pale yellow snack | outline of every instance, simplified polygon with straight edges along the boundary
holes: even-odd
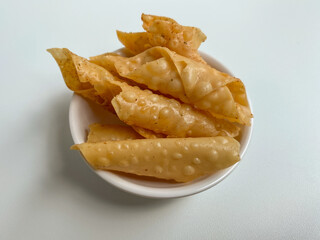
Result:
[[[79,83],[88,84],[89,90],[94,92],[102,101],[97,103],[107,106],[110,110],[114,110],[120,119],[129,125],[147,129],[159,134],[163,134],[172,137],[200,137],[226,135],[234,137],[239,135],[240,128],[227,121],[210,117],[203,113],[185,104],[180,105],[176,100],[167,98],[129,85],[115,77],[107,70],[95,64],[90,62],[86,59],[78,56],[65,49],[57,49],[56,52],[67,52],[67,56],[70,56],[72,63],[70,68],[57,61],[64,74],[65,81],[72,79],[71,89],[81,94],[74,85]],[[69,76],[70,70],[74,70],[77,75]],[[156,113],[159,119],[154,119]],[[146,101],[146,105],[142,104]]]
[[[226,120],[213,118],[205,113],[195,109],[187,104],[181,104],[176,100],[167,98],[163,96],[155,94],[148,90],[143,91],[137,88],[131,88],[129,92],[127,88],[118,95],[114,97],[111,103],[119,119],[128,124],[129,125],[145,128],[151,130],[156,133],[161,133],[167,135],[170,137],[198,137],[227,136],[235,137],[239,134],[240,128]]]
[[[90,62],[86,59],[75,55],[72,57],[76,67],[80,82],[88,82],[93,86],[97,93],[104,101],[103,105],[109,105],[112,98],[121,92],[123,88],[127,85],[122,82],[111,74],[110,72],[99,66]]]
[[[121,77],[115,67],[115,62],[121,61],[124,57],[122,56],[111,53],[105,53],[103,54],[91,57],[89,59],[90,62],[93,63],[102,67],[114,75],[114,76]]]
[[[65,48],[54,48],[46,50],[54,57],[54,58],[59,66],[64,79],[66,84],[69,89],[95,102],[99,104],[103,104],[103,99],[99,96],[94,88],[90,83],[86,82],[81,82],[79,79],[78,73],[73,60],[72,57],[74,55],[72,52]]]
[[[46,50],[53,56],[57,63],[60,68],[62,74],[64,78],[65,82],[69,89],[73,90],[74,91],[83,90],[87,90],[93,88],[91,84],[87,83],[84,83],[80,81],[78,75],[74,62],[72,58],[75,54],[73,53],[69,50],[65,48],[52,48]]]
[[[62,74],[65,82],[69,89],[99,104],[108,107],[110,110],[110,105],[111,99],[121,91],[122,83],[109,72],[103,68],[95,64],[91,63],[86,59],[79,56],[73,53],[69,50],[65,48],[53,48],[48,50],[52,55],[55,59],[60,68]]]
[[[87,143],[92,143],[108,141],[129,140],[138,139],[142,139],[143,137],[130,127],[129,126],[115,125],[106,124],[102,124],[94,123],[96,124],[91,124],[89,127],[90,129],[87,140]]]
[[[117,61],[119,61],[124,57],[114,53],[105,53],[100,55],[94,56],[89,58],[90,63],[93,63],[102,67],[108,71],[110,73],[119,81],[124,82],[131,86],[137,86],[142,89],[146,89],[146,86],[138,83],[134,81],[124,77],[120,76],[114,64]]]
[[[201,43],[205,41],[206,37],[204,33],[198,28],[194,27],[183,26],[179,24],[171,18],[151,15],[142,14],[141,18],[143,22],[143,27],[147,32],[128,33],[117,31],[117,35],[120,42],[134,54],[140,53],[151,47],[156,46],[161,46],[166,47],[182,55],[200,62],[205,63],[205,62],[198,53],[198,49]]]
[[[197,108],[209,112],[212,116],[243,124],[250,125],[252,116],[246,94],[244,85],[241,80],[219,71],[205,64],[203,64],[177,54],[164,47],[153,47],[140,54],[130,58],[109,56],[100,57],[100,62],[108,61],[110,65],[112,61],[117,71],[121,76],[145,85],[149,88],[174,97],[181,100],[182,102],[191,104]]]
[[[109,60],[108,57],[108,56],[112,56],[112,59],[116,59],[118,57],[122,58],[121,56],[115,53],[111,52],[107,52],[107,53],[102,54],[92,57],[89,58],[89,60],[90,62],[98,65],[101,66],[107,70],[112,74],[118,77],[121,77],[118,73],[114,65],[114,62]]]
[[[149,41],[149,34],[146,32],[132,32],[128,33],[120,31],[117,30],[117,36],[119,40],[131,53],[135,55],[140,53],[151,47],[153,47],[152,46]]]
[[[240,146],[238,142],[232,138],[228,137],[215,137],[213,138],[184,138],[148,139],[115,141],[111,141],[96,143],[85,143],[73,146],[72,149],[79,149],[92,168],[104,170],[112,170],[146,176],[150,176],[163,179],[172,179],[178,182],[186,182],[191,181],[201,176],[213,173],[218,170],[226,168],[238,162],[240,158],[239,155]]]
[[[174,20],[170,18],[166,17],[162,17],[151,15],[142,14],[141,18],[143,22],[143,27],[149,34],[149,40],[152,46],[162,46],[167,47],[172,50],[182,55],[200,62],[206,63],[205,62],[198,53],[198,49],[201,43],[206,40],[206,36],[200,29],[195,27],[183,26],[179,24]]]

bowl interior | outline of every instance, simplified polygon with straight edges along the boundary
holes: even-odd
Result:
[[[230,167],[219,171],[218,171],[211,175],[203,177],[188,183],[178,183],[162,181],[158,181],[151,178],[136,177],[132,175],[120,174],[108,171],[94,170],[98,175],[108,182],[121,189],[128,192],[142,196],[157,198],[167,198],[187,196],[200,192],[217,184],[232,172],[232,170],[239,164],[237,163]],[[70,104],[69,117],[71,133],[75,144],[86,142],[87,135],[89,130],[88,126],[93,123],[124,124],[116,117],[102,108],[102,107],[87,100],[79,95],[74,94]],[[244,126],[239,140],[241,145],[240,150],[241,160],[249,143],[251,135],[253,120],[251,126]],[[206,60],[208,64],[220,71],[233,75],[230,71],[215,59],[204,53],[200,55]],[[118,53],[126,53],[122,50],[117,50]]]

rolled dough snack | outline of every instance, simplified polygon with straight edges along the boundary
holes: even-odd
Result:
[[[111,141],[96,143],[86,143],[75,145],[71,148],[79,150],[91,166],[96,169],[105,170],[111,170],[165,179],[172,179],[178,182],[186,182],[191,181],[201,176],[213,173],[218,170],[226,168],[234,164],[239,161],[239,152],[240,146],[238,142],[230,137],[212,137],[208,138],[176,138],[154,139],[125,140],[121,141]]]

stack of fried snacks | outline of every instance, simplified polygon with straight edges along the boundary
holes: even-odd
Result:
[[[248,102],[244,85],[241,80],[219,71],[209,66],[200,56],[197,49],[206,38],[199,28],[182,26],[172,19],[165,17],[161,17],[142,14],[143,27],[147,32],[127,33],[117,31],[118,38],[133,55],[129,57],[120,56],[114,53],[108,53],[92,57],[88,60],[73,53],[67,49],[54,48],[48,50],[58,63],[66,84],[69,89],[98,104],[117,115],[126,126],[92,124],[86,143],[75,145],[71,149],[78,149],[94,169],[119,171],[133,174],[173,180],[180,182],[186,182],[228,167],[240,160],[239,154],[240,145],[234,138],[240,134],[241,125],[250,125],[252,116]]]

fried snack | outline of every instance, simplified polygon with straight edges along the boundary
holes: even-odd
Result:
[[[54,48],[46,50],[53,56],[57,63],[60,68],[62,74],[66,84],[69,89],[99,104],[103,104],[103,99],[98,95],[97,95],[96,91],[92,85],[90,83],[86,82],[81,82],[78,75],[74,62],[72,58],[75,54],[72,53],[72,52],[65,48]]]
[[[152,46],[149,41],[149,37],[147,32],[132,32],[128,33],[120,31],[117,30],[116,32],[119,40],[131,53],[135,55],[140,53],[152,47]]]
[[[137,88],[131,88],[130,91],[126,90],[122,91],[119,95],[115,96],[111,102],[119,119],[129,125],[141,127],[154,131],[156,133],[161,133],[166,135],[169,137],[200,137],[227,136],[235,137],[239,134],[240,128],[226,120],[213,118],[205,113],[195,109],[189,105],[185,104],[181,104],[177,101],[173,99],[169,99],[163,96],[155,94],[148,90],[143,91]]]
[[[221,135],[225,135],[234,137],[239,135],[240,128],[224,120],[212,118],[188,105],[184,104],[180,105],[176,100],[167,98],[156,94],[152,94],[149,90],[142,90],[137,87],[133,87],[119,80],[105,69],[95,64],[91,63],[86,59],[78,56],[65,49],[58,49],[54,52],[66,52],[67,56],[71,56],[73,65],[69,69],[59,61],[57,61],[63,72],[65,80],[72,79],[72,84],[69,84],[71,90],[78,91],[71,85],[80,83],[89,84],[90,88],[102,101],[98,102],[109,109],[114,110],[120,119],[129,125],[143,128],[172,137],[209,137]],[[70,69],[75,71],[77,75],[69,76]],[[146,105],[143,105],[145,101]]]
[[[150,139],[160,138],[164,138],[167,136],[161,133],[156,133],[150,130],[143,128],[135,126],[132,126],[133,129],[138,133],[145,138]]]
[[[115,111],[111,105],[112,98],[121,92],[124,88],[129,87],[130,92],[130,88],[126,81],[125,81],[113,76],[110,72],[116,72],[113,64],[107,63],[105,62],[104,68],[90,62],[86,59],[79,56],[73,53],[69,50],[65,48],[53,48],[47,50],[55,59],[60,69],[66,84],[69,89],[98,104],[102,105],[112,112]],[[141,128],[136,128],[137,132],[141,132],[145,137],[152,138],[160,137],[165,135],[153,133],[152,131]],[[117,54],[107,53],[102,56],[110,56],[117,57]]]
[[[114,65],[114,62],[110,60],[108,56],[112,56],[112,59],[117,59],[118,56],[120,60],[123,57],[117,54],[112,52],[107,52],[109,53],[106,53],[92,57],[89,58],[89,60],[90,62],[98,65],[104,68],[109,71],[112,75],[119,77],[121,77],[118,73]],[[101,61],[102,60],[104,61]]]
[[[239,161],[239,152],[240,146],[238,142],[232,138],[228,137],[216,137],[212,138],[191,138],[151,139],[130,140],[118,141],[110,141],[98,143],[85,143],[73,146],[72,149],[79,149],[92,168],[104,170],[112,170],[146,176],[150,176],[165,179],[172,179],[178,182],[186,182],[191,181],[201,176],[213,173],[218,170],[226,168],[234,164]]]
[[[250,125],[252,116],[248,102],[244,85],[241,80],[219,71],[205,64],[202,64],[177,54],[164,47],[153,47],[140,54],[130,58],[109,56],[97,57],[95,61],[113,63],[117,71],[121,76],[145,85],[149,88],[174,97],[185,103],[192,104],[197,108],[209,112],[212,116],[243,124]]]
[[[92,143],[108,141],[113,141],[135,139],[142,139],[143,137],[130,127],[129,126],[115,125],[106,124],[102,124],[94,123],[96,124],[91,124],[89,127],[90,129],[87,140],[87,143]]]
[[[115,67],[115,62],[121,61],[124,57],[117,54],[111,53],[105,53],[103,54],[91,57],[89,59],[90,62],[100,66],[104,68],[114,75],[117,76],[121,77]]]
[[[89,59],[90,62],[100,66],[104,68],[115,76],[119,78],[121,77],[115,67],[115,62],[121,61],[125,58],[124,57],[116,54],[110,53],[105,53],[103,54],[91,57]]]
[[[166,47],[182,55],[192,59],[200,62],[205,63],[205,62],[198,53],[198,49],[201,43],[205,41],[206,37],[204,33],[198,28],[193,27],[183,26],[179,24],[174,20],[170,18],[151,15],[142,14],[141,18],[143,22],[143,27],[147,32],[128,33],[117,31],[117,35],[120,42],[134,54],[140,53],[151,47],[156,46],[161,46]]]
[[[91,63],[86,59],[76,55],[69,50],[65,48],[52,48],[47,51],[52,54],[60,68],[62,74],[66,84],[69,89],[89,99],[98,104],[105,106],[110,109],[110,103],[112,98],[120,92],[123,86],[121,81],[117,81],[117,79],[109,72],[103,68],[95,64]]]
[[[146,86],[142,84],[140,84],[134,81],[124,77],[120,76],[114,64],[117,61],[119,61],[124,57],[114,53],[105,53],[100,55],[94,56],[89,58],[89,62],[93,63],[102,67],[105,69],[115,77],[116,79],[126,83],[131,86],[137,86],[142,89],[146,89]]]

